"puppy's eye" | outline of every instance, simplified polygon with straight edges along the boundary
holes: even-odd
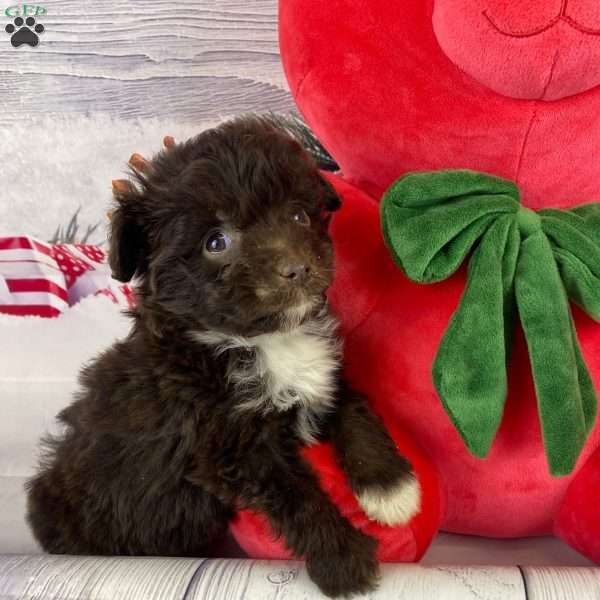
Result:
[[[230,248],[232,242],[231,239],[227,234],[222,231],[217,230],[211,233],[207,238],[205,244],[205,250],[210,254],[218,254],[224,252]]]
[[[310,218],[307,213],[303,210],[302,210],[298,212],[296,212],[293,216],[293,220],[300,225],[307,227],[310,226],[311,222]]]

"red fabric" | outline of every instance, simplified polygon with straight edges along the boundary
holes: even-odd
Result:
[[[354,526],[380,540],[377,556],[379,560],[385,562],[408,562],[418,560],[428,547],[431,538],[437,530],[440,516],[443,509],[444,498],[440,496],[440,487],[437,475],[422,452],[411,439],[392,424],[388,423],[390,431],[400,451],[409,458],[415,466],[423,493],[424,501],[420,513],[416,515],[408,526],[392,527],[383,526],[369,520],[358,504],[349,486],[343,473],[336,464],[333,448],[328,444],[316,445],[305,449],[304,456],[317,472],[322,487]],[[291,554],[287,549],[282,538],[276,539],[265,517],[259,514],[248,511],[240,511],[231,526],[232,533],[245,551],[252,557],[267,559],[291,558]]]
[[[529,0],[526,6],[513,1],[487,3],[480,0],[437,0],[434,5],[433,26],[437,40],[448,58],[460,69],[493,91],[515,98],[530,99],[556,100],[584,92],[600,84],[600,73],[596,67],[600,58],[600,38],[598,29],[600,18],[597,0],[579,0],[575,2],[560,0]],[[485,60],[481,59],[481,48],[485,48]]]
[[[600,135],[600,88],[596,88],[551,102],[536,99],[526,100],[501,95],[468,73],[443,51],[433,26],[434,9],[440,12],[445,5],[458,7],[447,19],[456,19],[457,29],[444,34],[446,41],[452,35],[472,49],[473,61],[497,65],[496,75],[501,78],[504,68],[526,73],[521,79],[522,88],[535,79],[539,71],[549,74],[541,52],[535,50],[541,40],[560,64],[574,50],[581,51],[582,68],[572,73],[575,78],[584,70],[591,86],[598,76],[597,62],[586,62],[595,52],[598,35],[576,32],[563,20],[556,24],[558,35],[522,38],[518,60],[511,53],[513,38],[488,33],[471,40],[469,26],[487,10],[502,18],[503,27],[518,28],[545,22],[554,2],[513,2],[509,0],[469,0],[469,11],[458,9],[464,1],[403,0],[400,4],[382,0],[281,0],[279,9],[281,53],[290,88],[303,115],[341,166],[346,178],[364,189],[380,192],[406,171],[468,167],[516,180],[524,192],[524,203],[530,207],[567,206],[600,197],[600,161],[593,160]],[[600,29],[600,11],[592,0],[568,3],[568,11],[589,28]],[[553,71],[560,78],[561,94],[568,94],[570,70],[566,68]]]
[[[25,236],[0,238],[0,313],[22,316],[33,315],[51,318],[59,315],[68,305],[68,292],[64,275],[53,255],[54,248],[50,245]]]
[[[600,451],[597,450],[592,457],[588,460],[570,486],[568,490],[557,517],[555,529],[556,534],[570,544],[576,549],[596,562],[600,564],[600,514],[596,499],[600,497]]]
[[[53,282],[43,279],[7,279],[8,290],[12,293],[40,292],[44,293],[53,294],[66,302],[68,298],[68,296],[65,289]]]
[[[345,200],[343,207],[332,220],[331,233],[335,244],[336,270],[335,282],[329,293],[330,301],[342,321],[342,332],[345,336],[347,375],[361,390],[368,393],[373,408],[383,420],[399,449],[413,464],[423,492],[423,503],[420,513],[406,526],[391,527],[383,526],[369,520],[358,505],[341,470],[336,465],[332,448],[328,445],[320,445],[305,449],[305,455],[319,476],[322,486],[343,513],[353,524],[379,540],[378,559],[387,562],[409,562],[418,560],[426,550],[436,532],[445,509],[445,491],[441,485],[435,468],[403,424],[398,424],[394,412],[390,409],[400,389],[391,390],[390,402],[377,402],[376,395],[380,392],[370,393],[379,375],[372,366],[379,362],[390,346],[394,348],[395,340],[386,326],[378,330],[376,339],[368,340],[372,315],[377,312],[383,297],[386,284],[396,277],[397,269],[390,261],[380,233],[377,204],[362,192],[334,176],[328,176]],[[263,515],[245,511],[238,514],[230,529],[240,545],[250,556],[258,558],[290,558],[282,539],[276,540]],[[398,372],[400,367],[394,366],[393,371]]]
[[[439,489],[434,493],[442,513],[431,512],[428,526],[418,521],[431,505],[426,497],[424,511],[405,528],[375,532],[394,560],[415,560],[419,554],[406,546],[396,552],[395,543],[402,545],[409,529],[426,547],[438,526],[456,532],[503,537],[546,534],[554,531],[590,558],[600,562],[600,527],[596,502],[600,489],[600,427],[597,423],[571,477],[550,478],[543,448],[531,375],[523,336],[518,330],[509,371],[509,395],[503,421],[488,458],[480,461],[469,454],[444,411],[431,382],[431,365],[442,335],[464,289],[464,270],[442,283],[423,287],[408,281],[394,265],[381,240],[377,205],[365,192],[376,198],[403,173],[415,170],[472,168],[515,180],[523,191],[523,204],[533,208],[571,206],[600,198],[600,161],[593,160],[600,135],[600,78],[596,67],[600,52],[600,9],[597,2],[478,0],[404,0],[400,5],[384,0],[281,0],[280,5],[280,45],[289,85],[305,118],[341,166],[345,181],[332,179],[346,202],[331,224],[337,253],[336,278],[329,297],[341,317],[346,335],[346,360],[348,377],[369,396],[375,410],[385,415],[388,426],[423,449],[429,457],[416,465],[420,480],[439,474]],[[576,309],[574,315],[581,346],[596,387],[600,389],[600,327]],[[254,555],[281,556],[256,521],[244,513],[235,527],[236,538]],[[340,507],[351,514],[355,505],[346,495],[345,481],[333,479],[332,497],[341,494]],[[328,488],[329,457],[325,455],[313,461]]]
[[[46,318],[52,318],[57,317],[61,314],[60,310],[51,306],[22,304],[24,305],[8,305],[0,306],[0,313],[10,315],[22,317],[23,316],[36,316]]]
[[[105,253],[99,247],[85,244],[63,244],[51,245],[26,236],[0,238],[0,313],[18,316],[39,316],[49,318],[57,317],[65,310],[85,296],[101,294],[108,296],[113,302],[132,307],[136,302],[131,288],[112,279]]]

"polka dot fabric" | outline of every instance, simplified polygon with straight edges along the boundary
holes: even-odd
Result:
[[[115,303],[128,307],[135,307],[135,297],[132,288],[113,279],[104,250],[97,246],[86,244],[61,244],[51,245],[29,237],[24,236],[0,238],[0,313],[24,316],[56,317],[83,298],[92,295],[105,295]]]
[[[67,288],[71,288],[75,283],[77,279],[87,271],[93,270],[93,266],[76,257],[69,249],[67,245],[57,245],[52,248],[52,255],[65,277],[67,285]]]
[[[83,254],[91,261],[98,264],[104,264],[106,256],[104,252],[97,246],[90,245],[84,244],[75,244],[74,246],[77,250]]]

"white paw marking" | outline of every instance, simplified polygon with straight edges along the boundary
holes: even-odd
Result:
[[[413,475],[403,479],[392,487],[385,489],[374,487],[363,490],[357,497],[358,502],[369,518],[385,525],[397,525],[406,523],[419,511],[421,502],[421,489],[418,481]]]

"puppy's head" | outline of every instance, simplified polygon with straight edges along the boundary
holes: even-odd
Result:
[[[262,118],[242,118],[205,132],[186,142],[167,149],[154,157],[146,173],[135,172],[137,183],[127,191],[115,191],[117,206],[111,221],[109,260],[115,277],[124,282],[137,275],[140,315],[153,318],[156,330],[169,321],[181,326],[235,335],[254,335],[288,327],[321,307],[332,276],[332,246],[327,230],[330,213],[339,207],[340,202],[332,187],[321,177],[314,161],[293,138]]]

